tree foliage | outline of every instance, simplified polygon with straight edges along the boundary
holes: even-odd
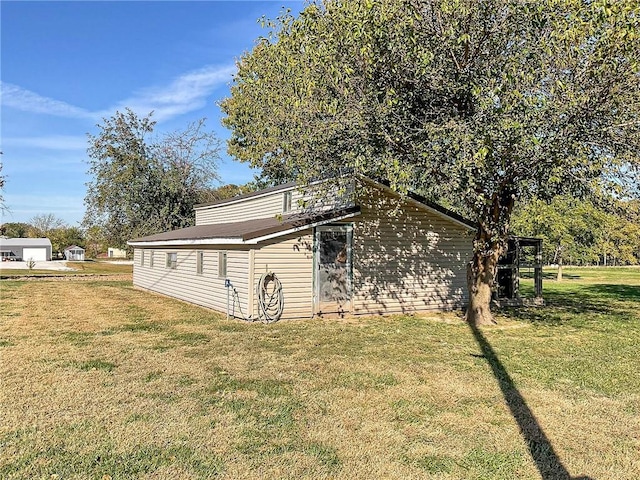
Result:
[[[52,251],[61,255],[67,247],[74,246],[85,247],[85,239],[84,232],[79,227],[67,226],[52,229],[47,236],[52,244]]]
[[[204,203],[214,202],[220,200],[227,199],[248,193],[255,191],[259,189],[255,182],[250,182],[244,185],[228,184],[222,185],[204,192],[201,198],[201,202]]]
[[[539,237],[543,239],[543,260],[558,265],[557,279],[562,281],[562,268],[564,264],[589,264],[598,262],[597,245],[599,238],[598,226],[603,226],[607,213],[598,209],[590,202],[580,201],[568,196],[557,196],[550,203],[534,198],[521,208],[517,208],[514,214],[513,225],[513,231],[519,235]]]
[[[47,237],[52,230],[67,227],[66,221],[58,217],[53,213],[47,213],[45,214],[40,214],[36,215],[29,220],[30,230],[27,236],[35,238],[40,237]]]
[[[539,237],[543,239],[543,259],[547,264],[602,265],[640,265],[640,201],[619,201],[611,200],[609,204],[600,206],[589,200],[580,200],[566,196],[558,196],[548,202],[538,199],[534,199],[514,209],[513,230],[518,235]]]
[[[605,229],[602,237],[601,250],[602,260],[604,265],[611,264],[617,264],[621,265],[630,264],[640,265],[640,200],[631,200],[633,201],[621,202],[618,205],[617,211],[611,214],[611,222],[605,222]]]
[[[47,238],[51,241],[53,254],[61,255],[65,248],[74,245],[84,247],[85,243],[84,237],[84,233],[81,228],[68,225],[64,220],[58,217],[53,213],[37,214],[28,221],[26,232],[26,236],[33,238]]]
[[[129,239],[163,231],[190,226],[194,220],[193,205],[199,202],[202,196],[216,177],[216,167],[219,156],[219,142],[213,133],[206,131],[204,119],[189,125],[186,129],[167,134],[157,140],[150,138],[155,125],[151,114],[141,118],[128,108],[124,113],[118,112],[98,127],[100,131],[97,135],[89,135],[89,174],[94,178],[88,185],[85,203],[87,209],[83,223],[85,227],[99,226],[104,232],[105,238],[112,246],[124,247]]]
[[[86,256],[90,258],[97,258],[100,253],[108,252],[109,244],[105,237],[103,230],[99,226],[95,225],[86,230],[84,245]]]
[[[330,0],[313,2],[296,18],[286,12],[274,21],[264,20],[270,31],[239,62],[230,97],[220,103],[232,134],[227,146],[230,154],[261,169],[271,182],[295,179],[303,182],[315,177],[352,172],[389,179],[398,190],[417,189],[435,198],[446,197],[477,224],[473,259],[469,266],[470,305],[466,317],[475,324],[493,321],[488,307],[498,258],[504,248],[515,201],[535,197],[547,199],[559,193],[584,195],[608,181],[608,188],[621,188],[637,182],[640,135],[638,115],[640,103],[640,8],[637,0],[606,1],[550,0],[535,2],[520,0],[371,0],[347,2]]]
[[[20,222],[8,222],[0,225],[0,234],[9,238],[27,238],[31,227],[28,223]]]

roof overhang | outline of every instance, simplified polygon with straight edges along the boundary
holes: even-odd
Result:
[[[168,240],[146,241],[137,241],[135,240],[126,242],[129,246],[136,247],[175,246],[207,245],[243,245],[249,243],[244,241],[240,238],[203,238],[201,239],[184,239]]]
[[[131,247],[180,247],[214,245],[255,245],[265,241],[323,225],[355,217],[361,213],[359,206],[337,211],[330,211],[307,217],[288,219],[278,224],[236,236],[220,237],[213,236],[200,238],[181,238],[153,240],[138,239],[127,242]]]

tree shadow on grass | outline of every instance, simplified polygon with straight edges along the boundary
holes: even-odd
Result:
[[[496,379],[512,415],[516,421],[532,458],[543,480],[593,480],[587,476],[572,477],[561,461],[552,445],[523,396],[516,387],[512,379],[490,344],[477,327],[470,325],[473,334],[482,352],[482,356],[486,359]]]
[[[611,299],[623,301],[640,302],[640,286],[634,285],[606,284],[595,284],[591,285],[584,286],[585,290],[592,292],[597,295]]]
[[[520,272],[520,278],[527,279],[534,279],[534,274],[533,269],[529,270],[524,266]],[[557,271],[544,271],[543,269],[542,276],[543,280],[557,280]],[[577,274],[573,273],[563,273],[563,278],[570,280],[577,280],[581,278],[581,276]]]
[[[616,315],[620,316],[629,313],[632,309],[622,303],[629,302],[636,302],[640,304],[640,286],[636,286],[612,284],[590,284],[583,285],[569,292],[550,290],[544,292],[545,305],[540,307],[529,307],[507,308],[501,310],[511,318],[522,321],[552,325],[557,325],[570,322],[576,326],[581,322],[585,322],[588,314]]]

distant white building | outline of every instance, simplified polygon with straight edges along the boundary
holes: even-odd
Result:
[[[40,261],[47,261],[51,260],[52,250],[52,244],[48,238],[0,238],[0,255],[3,261],[7,260]]]
[[[64,256],[66,260],[75,261],[84,261],[85,254],[85,250],[84,248],[74,245],[68,247],[64,249]]]
[[[107,256],[110,258],[126,258],[126,250],[122,249],[114,248],[109,247],[108,250]]]

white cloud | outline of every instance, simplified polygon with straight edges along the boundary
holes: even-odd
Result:
[[[93,118],[91,112],[64,102],[42,96],[38,94],[9,83],[1,82],[1,101],[2,105],[24,111],[28,112],[74,118]]]
[[[152,87],[142,90],[132,97],[118,103],[114,110],[121,110],[127,107],[140,114],[146,114],[154,110],[154,118],[158,121],[166,120],[175,116],[199,109],[205,106],[212,92],[221,85],[230,81],[235,70],[235,66],[225,66],[221,67],[209,66],[182,75],[166,86]],[[103,112],[102,116],[112,115],[110,113]]]
[[[65,151],[86,150],[87,146],[87,136],[50,135],[49,136],[31,137],[5,137],[3,140],[3,145],[5,148],[9,146],[16,147],[24,147],[37,148],[51,150],[60,150]]]
[[[234,64],[225,66],[209,66],[183,74],[167,85],[146,88],[135,93],[132,97],[118,102],[112,107],[99,111],[90,111],[67,103],[43,96],[15,85],[4,82],[0,83],[2,90],[1,103],[5,106],[28,112],[65,117],[96,120],[109,117],[117,110],[123,111],[126,107],[143,116],[154,110],[154,119],[158,121],[166,120],[204,107],[213,91],[221,85],[230,81],[235,70]]]

